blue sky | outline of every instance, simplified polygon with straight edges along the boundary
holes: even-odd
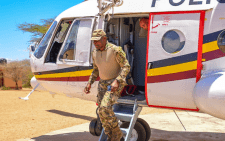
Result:
[[[29,52],[27,49],[29,45],[29,41],[31,37],[31,33],[24,33],[21,31],[17,29],[17,25],[25,22],[30,23],[36,23],[40,24],[40,19],[44,19],[53,18],[57,16],[62,12],[67,9],[82,2],[84,0],[28,0],[10,0],[8,1],[1,1],[0,6],[0,58],[6,58],[14,60],[18,60],[29,59]]]

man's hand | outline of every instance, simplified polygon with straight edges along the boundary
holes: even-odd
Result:
[[[119,82],[115,79],[111,85],[111,92],[113,92],[117,91],[119,86]]]
[[[86,93],[86,94],[90,93],[91,85],[89,82],[86,87],[84,89],[84,93]]]

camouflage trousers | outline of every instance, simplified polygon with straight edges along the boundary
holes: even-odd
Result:
[[[120,83],[118,90],[115,92],[107,91],[107,86],[112,84],[112,82],[116,79],[106,80],[102,80],[100,79],[98,87],[98,95],[97,102],[99,107],[99,111],[98,111],[101,122],[103,127],[104,127],[105,133],[105,134],[110,135],[111,131],[118,126],[118,120],[113,111],[113,109],[112,107],[117,101],[120,96],[120,93],[123,89],[125,85],[123,84],[121,85]]]

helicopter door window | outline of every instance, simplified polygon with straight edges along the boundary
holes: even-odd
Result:
[[[50,49],[46,58],[46,62],[49,62],[56,63],[56,59],[63,43],[65,39],[67,33],[72,22],[71,20],[65,20],[63,21],[62,21],[58,28],[53,41],[52,44],[51,49]]]
[[[92,27],[93,29],[94,17],[93,19],[89,19],[83,18],[85,19],[78,19],[74,21],[64,44],[63,47],[63,48],[58,59],[64,62],[71,63],[76,63],[89,64],[90,51],[91,43]]]
[[[217,41],[218,46],[220,50],[224,53],[225,53],[225,30],[223,30],[219,35]]]
[[[161,39],[162,46],[165,51],[169,53],[172,53],[173,54],[178,52],[182,50],[185,44],[185,39],[184,35],[181,31],[177,30],[170,30],[166,32],[163,36],[162,41]]]
[[[75,61],[81,63],[89,63],[90,52],[91,42],[92,29],[93,29],[94,18],[92,19],[82,19],[81,18],[80,23],[77,36],[77,48],[75,57]]]
[[[80,20],[76,20],[73,24],[68,36],[65,42],[65,44],[62,52],[59,59],[75,60],[75,54],[74,56],[76,49],[77,35],[80,22]]]
[[[44,37],[41,41],[39,45],[35,51],[34,54],[35,57],[39,59],[42,57],[46,49],[52,35],[55,28],[56,28],[57,23],[58,22],[54,21],[47,33],[46,33]]]

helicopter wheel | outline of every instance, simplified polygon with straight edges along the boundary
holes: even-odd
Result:
[[[99,124],[96,118],[92,120],[89,125],[89,132],[94,136],[100,136],[102,131],[102,126],[100,122]]]
[[[97,136],[95,132],[95,128],[97,121],[97,119],[94,119],[90,122],[89,127],[89,131],[93,136]]]
[[[142,124],[142,125],[145,129],[146,133],[146,140],[144,141],[148,141],[150,139],[151,133],[151,129],[148,123],[144,120],[140,118],[138,118],[137,121]]]
[[[146,133],[145,129],[142,124],[138,121],[137,121],[135,125],[133,130],[132,131],[130,139],[130,141],[145,141],[146,139]],[[130,123],[131,122],[123,122],[120,127],[121,128],[128,128]],[[122,137],[121,141],[124,141],[125,137],[124,135],[123,138]]]

